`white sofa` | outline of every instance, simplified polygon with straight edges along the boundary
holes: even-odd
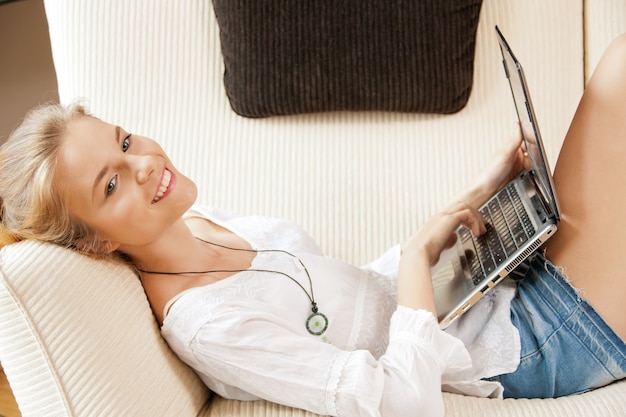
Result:
[[[218,31],[210,0],[100,0],[45,0],[61,103],[86,96],[93,114],[159,141],[182,170],[198,181],[200,201],[244,214],[262,214],[293,219],[310,231],[328,254],[361,265],[411,233],[464,185],[464,179],[476,172],[512,130],[514,111],[493,29],[498,24],[523,63],[552,164],[590,73],[609,41],[626,29],[626,2],[619,0],[484,0],[478,27],[473,91],[465,109],[451,116],[366,112],[328,113],[249,120],[232,113],[224,92]],[[196,376],[174,356],[162,339],[139,282],[129,270],[87,258],[55,246],[24,242],[0,250],[0,359],[24,416],[312,416],[305,412],[261,401],[246,403],[212,397]],[[447,416],[626,416],[626,380],[604,388],[573,397],[541,400],[493,400],[444,394]]]

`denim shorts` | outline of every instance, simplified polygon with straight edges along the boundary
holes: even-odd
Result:
[[[501,382],[504,388],[504,396],[517,398],[556,397],[584,392],[626,377],[626,343],[615,333],[589,304],[581,298],[562,273],[541,254],[537,253],[511,273],[511,277],[518,282],[518,292],[511,305],[511,319],[520,332],[521,346],[521,362],[516,372],[489,378]]]

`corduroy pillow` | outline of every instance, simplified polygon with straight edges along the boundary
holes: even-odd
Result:
[[[220,30],[222,52],[225,65],[224,84],[232,109],[244,117],[258,117],[342,110],[374,110],[429,113],[453,113],[462,109],[468,101],[472,86],[476,32],[482,0],[212,0]]]

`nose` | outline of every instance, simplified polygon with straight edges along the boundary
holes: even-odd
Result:
[[[156,171],[157,167],[157,161],[155,157],[148,155],[135,155],[132,156],[136,179],[139,184],[143,184],[147,182],[152,174]]]

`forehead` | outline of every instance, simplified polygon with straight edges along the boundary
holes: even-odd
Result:
[[[98,158],[101,153],[102,149],[109,142],[114,143],[115,127],[98,119],[87,116],[79,116],[68,123],[65,135],[62,140],[57,161],[58,167],[62,172],[66,168],[92,165]]]
[[[57,159],[56,179],[62,187],[67,188],[80,194],[84,191],[90,193],[94,179],[99,171],[106,163],[107,159],[113,150],[117,149],[116,140],[116,127],[93,117],[85,116],[79,116],[68,123],[65,136],[62,140]]]
[[[75,144],[80,143],[92,143],[108,139],[109,141],[115,136],[116,126],[115,126],[96,118],[90,116],[80,115],[70,120],[67,126],[67,134],[64,142],[71,142]]]

